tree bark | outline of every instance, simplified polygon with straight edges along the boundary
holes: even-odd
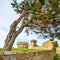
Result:
[[[5,43],[3,49],[3,51],[11,51],[11,49],[17,36],[18,36],[16,33],[16,29],[18,24],[26,13],[25,14],[24,10],[20,17],[11,24],[9,33],[8,34],[6,38]],[[21,26],[19,32],[21,32],[23,30],[24,26]]]
[[[32,11],[23,11],[23,12],[20,17],[11,24],[9,33],[8,34],[6,38],[5,43],[3,49],[3,51],[11,51],[13,45],[16,38],[23,30],[26,25],[30,23],[30,20],[25,23],[25,25],[23,22],[17,31],[16,30],[18,23],[20,23],[20,22],[26,13],[30,13],[28,12],[32,13]]]
[[[11,26],[10,31],[7,36],[5,42],[5,44],[3,50],[6,51],[10,51],[13,45],[15,40],[18,35],[17,33],[16,35],[16,29],[17,25],[15,25],[15,21]],[[25,26],[21,26],[19,32],[23,32],[22,31],[24,27]]]

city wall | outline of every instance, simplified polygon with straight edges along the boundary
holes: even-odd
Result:
[[[19,52],[21,51],[17,52],[9,51],[0,52],[0,60],[53,60],[54,56],[55,56],[55,52],[51,50],[46,50],[42,51],[36,51],[24,52]]]

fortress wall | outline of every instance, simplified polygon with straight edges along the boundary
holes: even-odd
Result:
[[[4,51],[2,54],[0,51],[0,60],[53,60],[54,55],[55,57],[55,52],[51,50],[47,50],[43,51],[36,51],[26,52],[22,52],[18,51],[20,52],[16,52]]]

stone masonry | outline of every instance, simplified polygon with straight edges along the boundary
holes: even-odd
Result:
[[[28,48],[32,48],[37,46],[37,41],[35,40],[31,40],[29,46],[28,44]]]
[[[24,48],[35,49],[48,50],[52,50],[54,47],[54,43],[57,43],[58,46],[58,44],[57,41],[49,40],[43,43],[42,42],[42,46],[38,46],[37,43],[37,41],[33,39],[33,40],[30,41],[30,44],[26,42],[17,42],[17,47],[20,48]]]
[[[28,48],[28,42],[17,42],[17,47],[20,48]]]
[[[56,55],[54,51],[50,50],[45,50],[43,51],[36,51],[24,52],[19,52],[21,51],[17,52],[19,51],[15,52],[9,51],[5,51],[3,52],[4,53],[0,52],[0,60],[53,60],[54,56]]]
[[[56,49],[56,53],[60,56],[60,47],[59,45]]]

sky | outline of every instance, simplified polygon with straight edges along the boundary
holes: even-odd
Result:
[[[3,47],[4,45],[5,40],[10,28],[11,23],[19,17],[19,13],[18,15],[14,10],[11,5],[12,0],[0,0],[0,47]],[[41,39],[43,38],[37,39],[37,34],[36,36],[33,32],[32,36],[31,33],[28,37],[27,35],[24,31],[23,29],[23,31],[16,39],[14,43],[13,47],[17,47],[17,42],[20,41],[27,41],[28,42],[33,39],[37,40],[37,44],[42,45],[42,43],[50,39]],[[18,0],[20,2],[23,0]],[[60,46],[60,41],[58,41],[59,43]]]

